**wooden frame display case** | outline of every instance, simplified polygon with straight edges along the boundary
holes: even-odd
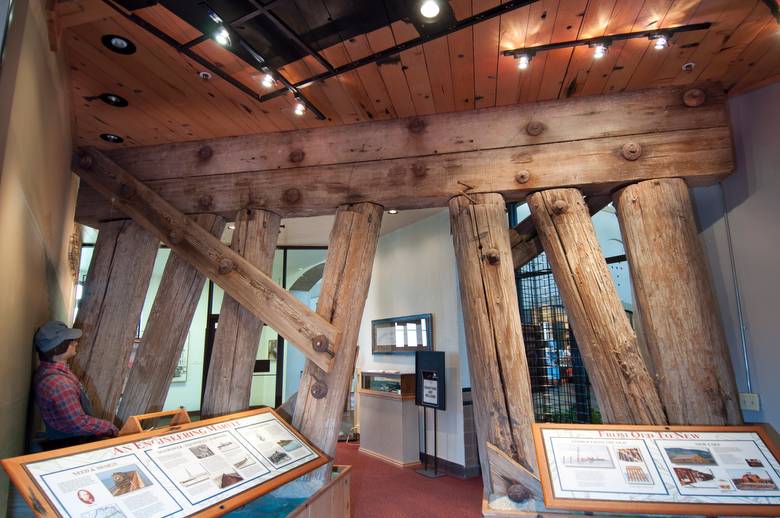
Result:
[[[546,508],[577,511],[619,513],[754,516],[780,516],[780,452],[763,426],[668,426],[537,424],[532,425]]]
[[[416,378],[414,373],[407,373],[376,371],[363,371],[360,377],[361,382],[360,387],[360,392],[367,393],[374,395],[402,399],[414,399],[416,392]]]
[[[179,424],[92,443],[2,460],[3,467],[30,507],[39,516],[90,517],[95,512],[154,517],[221,516],[327,463],[329,458],[268,407],[191,423]],[[161,417],[175,412],[151,413],[141,418]],[[130,428],[139,429],[139,418],[130,418]]]

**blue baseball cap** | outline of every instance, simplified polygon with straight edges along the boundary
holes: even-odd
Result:
[[[37,330],[34,336],[34,345],[36,349],[42,353],[46,353],[65,341],[79,339],[82,335],[82,330],[70,328],[60,321],[48,321]]]

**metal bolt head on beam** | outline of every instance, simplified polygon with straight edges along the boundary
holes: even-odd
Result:
[[[79,167],[86,170],[90,170],[94,164],[94,160],[92,156],[86,153],[79,158]]]
[[[213,202],[213,196],[209,194],[205,194],[200,196],[198,200],[198,208],[204,210],[208,210],[212,208]]]
[[[569,207],[567,202],[561,199],[553,201],[552,208],[552,212],[558,215],[563,214],[567,212]]]
[[[416,117],[411,120],[408,125],[409,131],[414,134],[421,134],[425,129],[427,124],[422,118]]]
[[[627,160],[632,161],[639,159],[642,153],[641,145],[635,142],[628,142],[623,145],[621,152],[622,156]]]
[[[686,91],[683,95],[683,102],[686,106],[691,107],[698,107],[704,104],[706,100],[706,93],[703,89],[699,88],[694,88]]]
[[[530,121],[526,127],[526,131],[528,135],[533,136],[538,136],[543,132],[545,128],[544,124],[539,121]]]
[[[289,157],[288,157],[290,162],[295,163],[299,163],[303,161],[305,157],[305,153],[302,149],[297,149],[290,152]]]
[[[316,399],[322,399],[327,396],[328,390],[328,386],[323,382],[319,381],[315,381],[312,386],[310,390],[312,396]]]
[[[198,157],[201,161],[205,161],[209,159],[213,156],[213,149],[209,146],[208,145],[201,147],[198,151]]]
[[[515,176],[515,181],[520,184],[524,184],[528,182],[530,178],[530,173],[527,171],[519,171]]]
[[[531,492],[524,486],[520,484],[513,484],[508,488],[507,493],[507,497],[512,501],[516,503],[520,503],[524,502],[532,497]]]
[[[285,191],[283,196],[285,201],[289,204],[293,204],[298,203],[301,199],[302,195],[300,190],[296,188],[290,188]]]
[[[219,261],[218,268],[218,272],[223,275],[227,274],[234,270],[235,266],[232,260],[228,258],[223,258]]]
[[[500,261],[500,253],[498,249],[492,248],[485,253],[485,258],[489,264],[494,265],[498,264]]]

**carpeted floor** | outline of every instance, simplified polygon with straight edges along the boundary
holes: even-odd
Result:
[[[447,476],[435,479],[430,479],[416,473],[414,469],[402,469],[369,456],[358,452],[359,445],[338,443],[335,464],[352,465],[351,500],[354,518],[416,518],[420,517],[443,518],[481,518],[482,478],[463,479]]]

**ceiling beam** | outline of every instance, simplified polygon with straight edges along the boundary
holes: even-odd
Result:
[[[217,212],[229,217],[243,207],[270,209],[286,217],[334,213],[339,204],[369,201],[397,209],[444,207],[451,196],[479,192],[501,192],[510,200],[518,200],[534,190],[569,186],[582,188],[586,194],[602,194],[617,186],[644,179],[682,177],[697,185],[713,183],[733,170],[732,153],[724,95],[719,87],[699,91],[699,98],[681,88],[667,88],[431,116],[289,132],[245,136],[169,145],[112,150],[110,157],[184,213]],[[80,190],[76,217],[83,223],[125,218],[122,213],[89,189]],[[688,105],[703,97],[704,102],[696,107]]]

